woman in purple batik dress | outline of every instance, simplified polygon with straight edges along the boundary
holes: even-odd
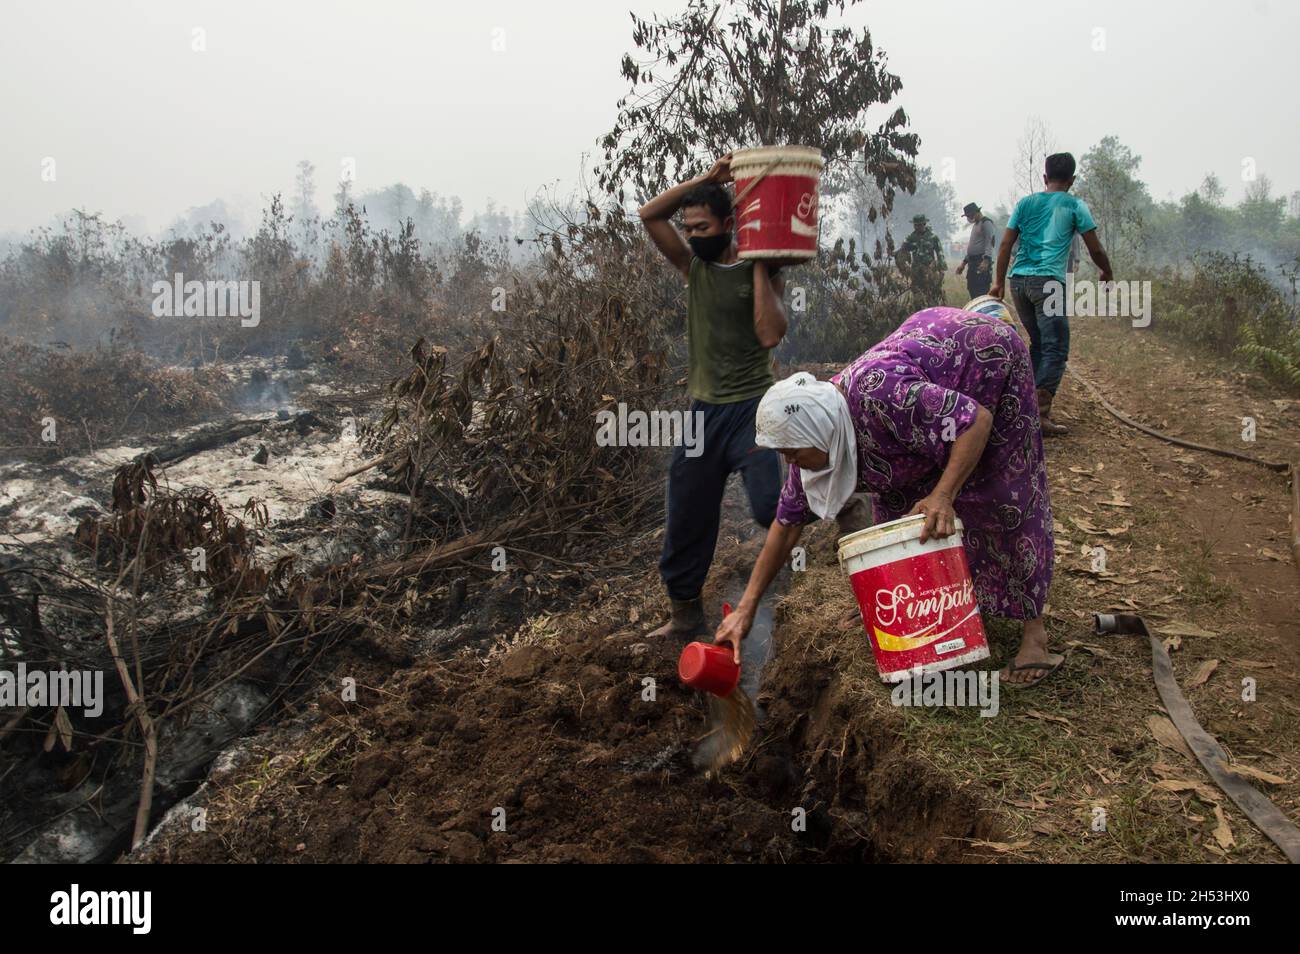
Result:
[[[776,515],[741,602],[716,631],[715,642],[732,644],[737,658],[760,598],[789,555],[805,523],[839,514],[854,492],[874,494],[877,523],[919,513],[926,517],[921,539],[950,536],[959,516],[977,599],[983,613],[1024,621],[1022,640],[1015,659],[1001,672],[1002,681],[1023,687],[1039,682],[1059,666],[1064,658],[1048,651],[1042,615],[1051,579],[1054,558],[1052,520],[1033,371],[1026,347],[1010,325],[980,314],[938,306],[918,312],[826,383],[802,372],[773,385],[757,407],[757,444],[779,450],[790,466]]]

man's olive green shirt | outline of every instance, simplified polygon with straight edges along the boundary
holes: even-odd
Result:
[[[689,355],[688,392],[693,399],[716,404],[736,403],[761,396],[774,382],[771,351],[761,346],[754,329],[754,294],[753,261],[742,260],[730,265],[718,265],[692,256],[688,281],[688,333]]]

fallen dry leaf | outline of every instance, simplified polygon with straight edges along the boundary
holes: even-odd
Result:
[[[1183,755],[1190,760],[1195,760],[1195,756],[1171,720],[1165,716],[1153,715],[1148,717],[1147,724],[1155,740],[1160,744]]]
[[[1162,790],[1178,793],[1187,791],[1191,791],[1204,801],[1215,803],[1219,802],[1223,796],[1218,790],[1202,782],[1177,778],[1167,778],[1156,783],[1155,787]]]
[[[1230,774],[1259,781],[1271,785],[1280,785],[1289,784],[1287,779],[1277,775],[1248,765],[1237,763],[1228,763],[1220,760],[1219,765]]]
[[[1077,640],[1066,640],[1066,646],[1070,648],[1082,650],[1092,655],[1108,659],[1115,659],[1113,655],[1103,648],[1084,643]]]
[[[1033,709],[1029,709],[1023,714],[1027,717],[1060,724],[1072,729],[1072,723],[1066,718],[1045,713]]]
[[[1105,785],[1114,785],[1120,780],[1120,776],[1116,773],[1105,768],[1097,767],[1090,764],[1087,767],[1098,776]]]
[[[1195,688],[1204,685],[1216,669],[1219,663],[1217,659],[1203,660],[1197,670],[1188,682],[1188,688]]]
[[[1031,801],[1026,801],[1010,800],[1009,804],[1016,807],[1032,810],[1041,810],[1049,807],[1049,803],[1036,797]]]
[[[594,764],[603,764],[607,762],[612,754],[612,750],[598,744],[592,744],[585,749],[583,753],[578,759],[576,764],[585,767]]]
[[[1217,634],[1185,621],[1175,620],[1165,625],[1157,628],[1157,632],[1165,635],[1210,638],[1216,637]]]
[[[1234,846],[1235,842],[1222,807],[1216,804],[1214,808],[1215,818],[1217,823],[1213,833],[1214,837],[1220,848],[1226,850]]]
[[[69,752],[72,750],[73,738],[73,727],[66,711],[62,705],[57,708],[54,724],[57,728],[60,740],[65,750]]]
[[[1014,842],[997,842],[974,839],[969,842],[974,847],[988,848],[1001,853],[1005,853],[1022,850],[1030,845],[1031,841],[1027,840]]]

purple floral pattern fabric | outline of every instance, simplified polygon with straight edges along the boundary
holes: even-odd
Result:
[[[993,428],[983,455],[955,500],[954,509],[964,525],[964,542],[980,607],[985,613],[1023,620],[1041,615],[1050,585],[1054,558],[1052,519],[1033,372],[1027,349],[1012,327],[989,317],[941,306],[920,311],[831,379],[845,388],[858,444],[859,472],[858,491],[874,493],[877,523],[902,517],[936,485],[953,440],[974,423],[979,405],[994,415]],[[785,526],[802,525],[817,519],[803,493],[798,468],[791,467],[780,499],[776,519]]]

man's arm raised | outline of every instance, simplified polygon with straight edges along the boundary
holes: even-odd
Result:
[[[675,185],[649,201],[639,209],[639,215],[654,244],[678,271],[688,277],[692,254],[688,244],[671,220],[679,209],[684,198],[695,186],[707,182],[722,184],[732,181],[730,166],[732,155],[728,154],[715,162],[708,173]]]

